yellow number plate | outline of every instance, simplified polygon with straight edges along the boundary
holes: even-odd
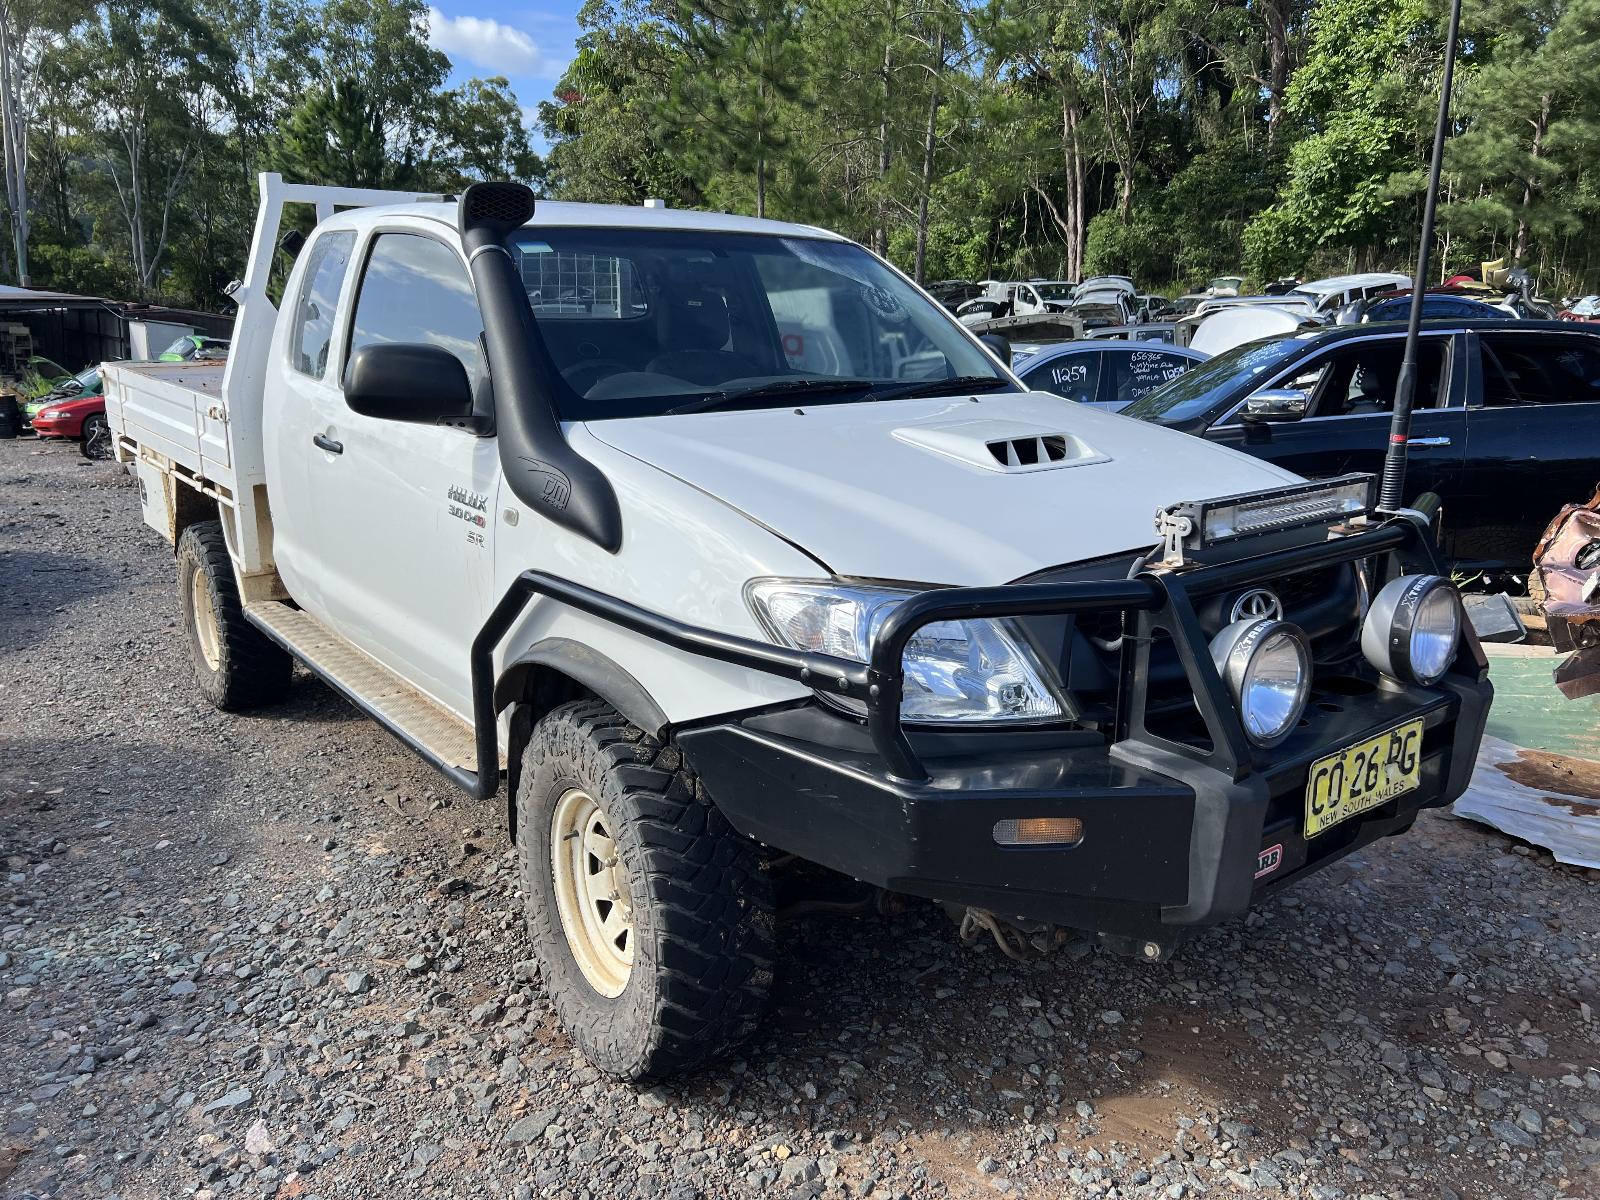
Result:
[[[1306,793],[1305,836],[1308,840],[1345,820],[1378,807],[1420,786],[1420,749],[1424,725],[1420,719],[1406,723],[1379,736],[1321,758],[1312,764]]]

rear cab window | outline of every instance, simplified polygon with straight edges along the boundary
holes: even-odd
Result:
[[[289,342],[289,362],[296,372],[319,379],[325,374],[341,294],[356,236],[353,231],[332,231],[319,235],[309,248],[306,267],[294,306]]]
[[[520,244],[519,271],[531,305],[538,319],[584,318],[621,320],[648,316],[650,309],[634,260],[616,255],[554,250],[548,243],[532,240]]]

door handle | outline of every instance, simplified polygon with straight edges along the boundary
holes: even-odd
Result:
[[[343,454],[343,444],[323,434],[319,433],[313,436],[312,440],[315,445],[325,451],[335,454]]]
[[[1446,447],[1452,444],[1451,437],[1430,437],[1428,438],[1408,438],[1407,443],[1410,446]]]

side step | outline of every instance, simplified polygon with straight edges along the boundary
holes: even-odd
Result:
[[[475,733],[472,726],[444,708],[307,613],[282,602],[262,602],[245,606],[245,617],[346,698],[460,786],[472,792],[477,758]]]

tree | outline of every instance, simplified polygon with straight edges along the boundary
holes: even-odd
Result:
[[[379,105],[364,84],[354,79],[338,79],[319,84],[289,113],[279,137],[276,160],[286,174],[301,182],[367,188],[407,188],[416,186],[417,166],[411,147],[397,147],[398,157],[392,157]]]
[[[1436,93],[1435,73],[1442,55],[1439,34],[1424,0],[1321,0],[1310,21],[1311,39],[1305,62],[1288,88],[1287,113],[1309,131],[1289,152],[1287,179],[1276,203],[1255,219],[1245,233],[1246,262],[1254,273],[1266,278],[1303,269],[1319,250],[1347,249],[1369,264],[1409,236],[1411,204],[1395,213],[1398,200],[1415,200],[1421,189],[1420,170],[1426,154],[1427,112]]]
[[[617,9],[604,0],[587,0],[578,17],[581,30],[577,54],[556,86],[553,99],[539,104],[539,123],[552,144],[547,163],[548,184],[554,195],[575,200],[637,204],[647,197],[665,198],[680,206],[695,206],[703,196],[688,172],[686,155],[678,151],[683,134],[658,118],[681,58],[680,43],[668,33],[666,17],[644,2]]]
[[[1098,125],[1091,129],[1092,77],[1086,65],[1088,52],[1087,29],[1067,8],[1036,6],[1024,0],[995,0],[981,29],[992,55],[992,70],[1011,81],[991,106],[991,122],[1022,130],[1031,124],[1036,135],[1048,129],[1055,143],[1062,180],[1059,192],[1045,185],[1045,177],[1055,172],[1041,166],[1042,154],[1035,150],[1023,152],[1022,161],[1030,166],[1026,184],[1048,211],[1066,244],[1065,272],[1068,278],[1081,278],[1089,215],[1088,179],[1098,139]],[[1024,111],[1038,114],[1025,125]]]
[[[160,0],[152,5],[130,0],[107,0],[91,15],[63,54],[64,70],[80,94],[98,150],[99,167],[114,189],[117,210],[124,225],[136,289],[142,299],[155,290],[172,231],[172,217],[208,134],[207,115],[215,100],[215,68],[228,57],[210,28],[184,0]]]
[[[766,216],[769,189],[790,148],[788,108],[801,96],[802,84],[800,66],[803,56],[796,10],[784,0],[684,0],[679,7],[677,26],[681,57],[673,75],[671,92],[659,110],[664,123],[686,133],[683,143],[704,172],[730,196],[727,183],[753,182],[755,215]]]
[[[1467,128],[1450,142],[1447,163],[1456,202],[1445,207],[1443,219],[1448,228],[1497,247],[1509,244],[1511,255],[1526,264],[1536,241],[1548,251],[1566,237],[1581,233],[1597,214],[1577,185],[1600,156],[1600,75],[1593,59],[1600,36],[1600,0],[1548,0],[1532,5],[1480,0],[1463,16],[1480,35],[1473,39],[1475,53],[1461,90],[1456,112]]]
[[[442,171],[455,191],[476,180],[512,179],[532,184],[542,182],[545,165],[534,151],[522,117],[522,110],[505,77],[493,77],[487,80],[475,79],[441,96],[437,134],[445,155]]]
[[[29,285],[28,246],[30,230],[30,201],[28,185],[29,133],[42,93],[39,87],[41,68],[52,43],[71,21],[62,0],[0,0],[0,156],[3,160],[5,196],[12,236],[12,251],[18,279],[23,286]]]

